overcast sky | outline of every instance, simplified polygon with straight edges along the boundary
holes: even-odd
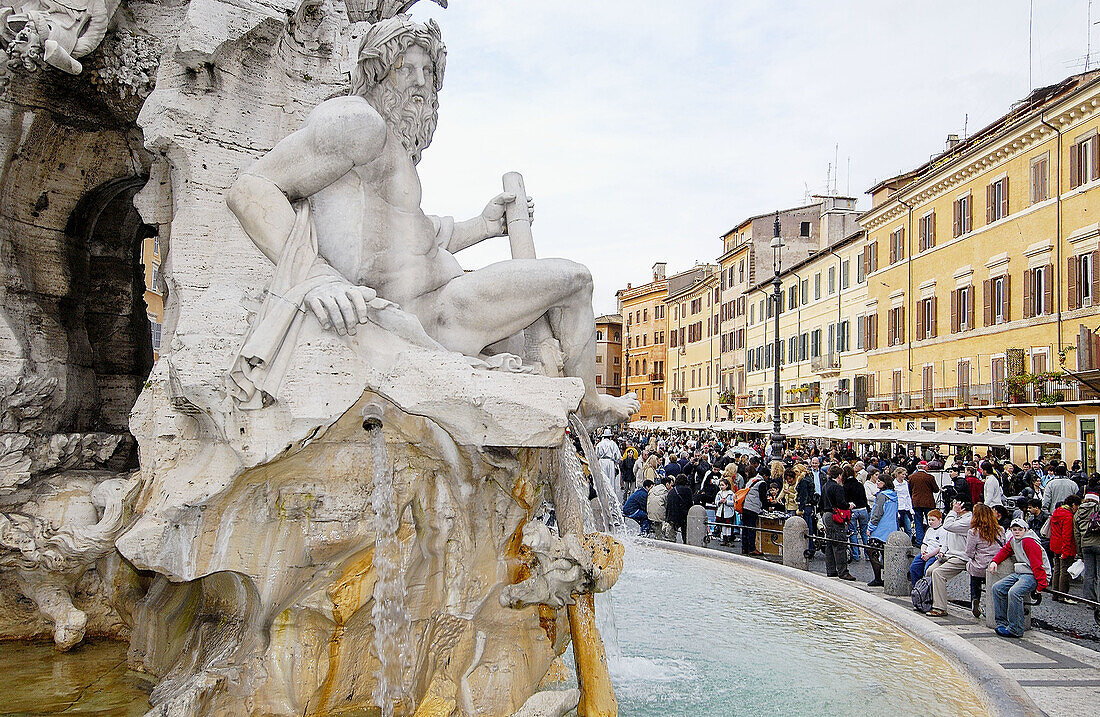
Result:
[[[449,51],[438,130],[420,165],[427,212],[472,217],[499,191],[503,172],[520,170],[536,203],[535,242],[540,256],[565,256],[589,265],[595,278],[595,308],[599,314],[616,311],[614,292],[628,282],[645,283],[654,261],[667,260],[670,273],[718,257],[721,234],[745,217],[803,203],[809,194],[824,192],[830,163],[839,156],[838,190],[859,197],[861,209],[870,206],[865,191],[878,180],[915,167],[943,148],[948,133],[973,133],[1001,115],[1031,90],[1083,70],[1088,36],[1087,0],[1034,0],[1032,84],[1028,68],[1029,0],[834,0],[811,2],[742,0],[452,0],[448,11],[423,0],[413,15],[438,18]],[[464,266],[474,268],[509,257],[506,239],[498,239],[459,254]],[[1093,25],[1094,64],[1100,59],[1100,27]],[[1092,22],[1100,21],[1099,1]]]

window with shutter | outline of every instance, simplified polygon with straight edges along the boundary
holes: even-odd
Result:
[[[1067,272],[1068,284],[1067,301],[1069,310],[1077,309],[1080,306],[1078,273],[1079,269],[1080,261],[1078,257],[1069,257],[1067,260]]]
[[[937,337],[937,321],[938,317],[937,302],[937,297],[933,297],[928,300],[929,304],[929,336],[933,338]]]
[[[1093,135],[1089,142],[1089,148],[1088,152],[1089,156],[1090,174],[1089,176],[1090,180],[1095,180],[1100,179],[1100,135]]]
[[[993,280],[985,280],[983,283],[983,326],[990,326],[993,322],[993,318],[991,298]]]
[[[926,338],[926,317],[927,307],[926,309],[927,300],[923,300],[917,303],[916,322],[916,340],[922,340]]]
[[[1097,271],[1097,263],[1100,258],[1100,250],[1096,250],[1089,255],[1090,285],[1090,294],[1091,305],[1097,305],[1100,301],[1100,272]]]
[[[1010,321],[1010,306],[1011,302],[1010,285],[1010,276],[1007,274],[1000,279],[1001,316],[999,320],[1002,322],[1006,322]]]
[[[1033,313],[1032,298],[1034,288],[1035,270],[1028,270],[1024,272],[1023,281],[1023,314],[1025,319],[1032,317]]]
[[[1040,157],[1033,160],[1031,166],[1031,170],[1030,183],[1031,181],[1030,194],[1031,202],[1036,203],[1044,201],[1049,198],[1049,182],[1048,178],[1049,174],[1048,170],[1049,164],[1048,155],[1045,154]]]
[[[1043,279],[1042,283],[1043,293],[1043,307],[1042,314],[1053,314],[1053,289],[1054,279],[1053,264],[1049,264],[1042,270]]]
[[[950,329],[951,333],[958,333],[960,329],[959,322],[959,298],[960,290],[955,290],[950,295]]]
[[[1070,181],[1070,188],[1075,188],[1082,184],[1081,175],[1081,153],[1084,148],[1082,143],[1078,142],[1071,145],[1069,149]]]
[[[986,201],[987,212],[986,223],[991,223],[996,220],[995,207],[998,204],[995,195],[995,183],[987,185],[986,190]]]
[[[953,201],[953,237],[957,237],[961,235],[961,204],[959,200]]]

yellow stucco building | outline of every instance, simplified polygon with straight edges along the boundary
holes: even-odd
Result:
[[[861,217],[867,286],[866,310],[871,323],[865,380],[870,395],[868,409],[860,414],[861,426],[1008,431],[1033,430],[1072,438],[1063,454],[1066,459],[1082,458],[1096,471],[1096,444],[1100,417],[1099,384],[1100,348],[1091,332],[1100,325],[1100,174],[1100,72],[1093,71],[1035,91],[1003,116],[968,139],[948,138],[946,149],[921,167],[872,187],[872,208]]]
[[[596,383],[598,392],[616,396],[620,396],[622,380],[622,316],[617,314],[596,316]]]
[[[622,393],[635,392],[641,404],[641,409],[630,419],[660,421],[666,419],[665,388],[665,366],[668,326],[665,314],[665,299],[668,293],[665,262],[658,262],[653,265],[652,281],[636,287],[629,285],[616,293],[620,314],[623,318],[623,352]]]
[[[707,264],[700,265],[669,278],[669,291],[665,300],[669,334],[665,385],[667,390],[667,414],[672,420],[693,421],[718,420],[720,351],[719,338],[719,266]]]

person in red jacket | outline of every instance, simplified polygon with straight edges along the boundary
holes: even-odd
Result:
[[[1074,515],[1082,499],[1078,494],[1068,496],[1054,511],[1050,519],[1050,551],[1053,556],[1053,563],[1051,585],[1056,592],[1069,593],[1070,579],[1068,569],[1077,557],[1077,551],[1073,531]],[[1065,598],[1055,595],[1052,599],[1058,602],[1073,603],[1072,599]]]
[[[999,563],[1011,556],[1014,560],[1014,573],[997,582],[992,589],[997,634],[1005,637],[1020,638],[1024,632],[1024,601],[1032,592],[1039,592],[1046,588],[1051,569],[1049,560],[1036,535],[1022,518],[1014,518],[1011,523],[1012,539],[1005,544],[989,564],[989,571],[996,571]]]
[[[984,492],[984,482],[978,477],[974,468],[968,467],[966,470],[966,478],[967,484],[970,490],[971,502],[975,504],[983,502]]]

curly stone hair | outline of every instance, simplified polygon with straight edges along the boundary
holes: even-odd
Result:
[[[371,88],[382,82],[396,67],[400,58],[414,44],[423,47],[428,53],[435,68],[434,77],[434,88],[437,93],[441,89],[446,60],[446,48],[442,41],[440,28],[434,20],[429,20],[425,26],[406,17],[399,16],[372,25],[360,42],[357,62],[351,74],[351,95],[365,96]]]

